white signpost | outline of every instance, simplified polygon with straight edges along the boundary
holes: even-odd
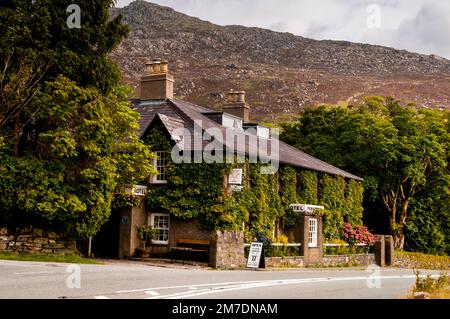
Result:
[[[259,268],[260,263],[262,254],[263,244],[264,243],[255,242],[251,243],[249,255],[248,254],[247,267],[250,268]]]
[[[229,187],[232,192],[239,192],[243,189],[242,184],[242,180],[243,170],[241,169],[232,169],[229,175],[228,180]]]

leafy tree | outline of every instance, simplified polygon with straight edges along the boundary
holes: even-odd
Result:
[[[109,93],[120,81],[120,71],[107,56],[128,33],[127,27],[121,23],[121,16],[110,21],[109,17],[109,8],[114,4],[115,0],[81,0],[76,2],[81,11],[81,28],[68,28],[67,21],[69,14],[66,9],[74,2],[70,0],[3,0],[0,5],[0,134],[15,142],[13,152],[17,157],[26,141],[27,134],[21,134],[33,120],[34,111],[26,117],[23,110],[38,92],[45,81],[54,80],[60,75],[64,75],[83,87],[93,86],[103,94]]]
[[[61,75],[56,81],[47,83],[31,104],[40,110],[36,115],[37,120],[45,120],[48,124],[40,130],[39,135],[28,141],[27,146],[19,158],[9,155],[7,149],[0,154],[2,162],[0,169],[0,204],[4,216],[14,217],[19,212],[40,216],[82,236],[93,236],[108,219],[113,192],[118,185],[133,184],[152,173],[150,151],[139,139],[137,132],[137,122],[138,116],[123,99],[124,90],[119,87],[106,96],[102,96],[95,88],[84,89]]]
[[[378,201],[388,213],[388,223],[397,248],[403,248],[410,204],[419,192],[426,192],[432,180],[439,176],[449,176],[448,153],[450,140],[448,130],[448,125],[445,121],[446,113],[429,110],[416,110],[411,105],[403,106],[397,101],[390,99],[384,100],[378,97],[369,97],[363,105],[345,108],[324,106],[314,109],[305,109],[297,123],[283,125],[282,139],[326,161],[364,177],[367,198]],[[444,193],[448,202],[448,191]],[[430,192],[426,196],[434,197]]]

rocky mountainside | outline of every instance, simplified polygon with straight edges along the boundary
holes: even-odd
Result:
[[[305,38],[286,33],[279,33],[263,29],[238,26],[220,26],[176,12],[172,9],[143,1],[136,1],[124,8],[111,9],[113,17],[121,13],[124,22],[130,26],[131,34],[112,55],[123,71],[124,81],[136,88],[147,60],[157,57],[169,60],[170,68],[176,79],[175,94],[178,98],[219,109],[228,90],[238,89],[247,91],[247,99],[252,107],[252,117],[258,120],[277,122],[292,119],[302,108],[323,103],[357,103],[367,95],[393,96],[405,102],[412,102],[425,107],[450,108],[450,61],[434,55],[428,56],[385,47],[339,41],[319,41]]]

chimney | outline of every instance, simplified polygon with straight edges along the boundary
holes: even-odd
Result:
[[[227,102],[224,104],[223,109],[224,112],[237,116],[243,119],[244,122],[249,122],[249,113],[250,107],[245,101],[245,91],[235,91],[231,90],[228,94],[227,98]]]
[[[146,64],[145,74],[141,78],[141,92],[140,96],[141,100],[158,100],[173,99],[173,90],[174,80],[173,76],[168,73],[168,62],[160,59],[154,59],[153,61]]]

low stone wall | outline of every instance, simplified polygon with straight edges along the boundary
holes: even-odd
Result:
[[[325,255],[322,260],[322,264],[327,266],[350,265],[367,265],[376,264],[375,254],[354,254],[352,255]]]
[[[265,259],[266,267],[271,268],[295,267],[303,267],[304,265],[304,257],[302,256],[290,256],[286,257],[266,257]]]
[[[245,267],[244,247],[244,233],[239,231],[215,231],[212,235],[211,241],[210,256],[210,266],[216,268],[240,268]]]
[[[327,255],[323,256],[322,262],[317,264],[324,266],[353,265],[366,265],[375,264],[375,254],[355,254],[353,255]],[[266,267],[271,268],[296,267],[304,267],[305,265],[303,256],[292,256],[290,257],[266,257],[265,259]]]
[[[0,228],[0,252],[20,252],[50,254],[63,255],[76,252],[76,240],[73,238],[65,238],[54,232],[49,232],[36,228],[28,227],[13,233],[4,228]]]

